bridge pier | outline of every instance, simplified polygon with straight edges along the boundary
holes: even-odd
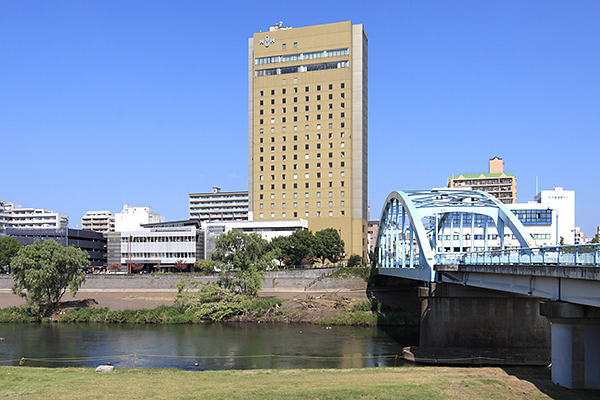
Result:
[[[552,381],[561,386],[573,389],[600,389],[600,309],[598,308],[557,301],[540,302],[540,314],[546,317],[551,322],[552,344]]]
[[[550,361],[550,325],[547,319],[539,315],[539,300],[528,297],[446,283],[431,283],[429,287],[420,287],[421,305],[421,322],[419,347],[406,350],[409,356],[418,361],[426,362],[464,364],[483,364],[548,365]]]

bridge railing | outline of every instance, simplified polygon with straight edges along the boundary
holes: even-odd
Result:
[[[508,265],[512,264],[523,265],[555,265],[574,266],[579,265],[600,267],[600,244],[586,244],[584,245],[575,245],[553,246],[530,248],[515,248],[500,250],[494,250],[460,253],[438,253],[436,256],[436,264],[448,264],[452,265],[456,264],[479,265]]]

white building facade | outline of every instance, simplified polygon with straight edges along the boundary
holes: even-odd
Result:
[[[109,244],[109,254],[108,265],[119,264],[125,268],[130,264],[143,264],[147,270],[171,267],[178,262],[182,262],[192,266],[196,260],[203,258],[204,250],[204,236],[200,226],[200,221],[185,221],[163,222],[143,225],[134,230],[115,232],[108,235]]]
[[[147,224],[163,222],[165,219],[163,215],[157,214],[152,212],[152,207],[133,207],[128,204],[125,204],[121,212],[115,215],[115,231],[120,232],[138,230],[142,225]]]

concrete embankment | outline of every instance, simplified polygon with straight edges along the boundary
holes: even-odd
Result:
[[[156,291],[176,291],[178,282],[182,279],[192,279],[207,284],[216,282],[219,277],[199,274],[179,273],[172,274],[133,274],[129,275],[119,274],[86,275],[86,281],[82,286],[80,291]],[[336,279],[328,277],[335,269],[311,269],[307,270],[276,271],[264,273],[263,290],[268,291],[324,291],[347,290],[366,290],[366,282],[359,278]],[[14,283],[10,275],[0,275],[0,290],[8,291]]]

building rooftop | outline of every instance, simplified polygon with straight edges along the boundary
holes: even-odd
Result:
[[[448,178],[448,180],[457,179],[469,179],[490,178],[510,177],[514,177],[514,175],[507,173],[489,173],[485,174],[460,174],[453,177]]]

